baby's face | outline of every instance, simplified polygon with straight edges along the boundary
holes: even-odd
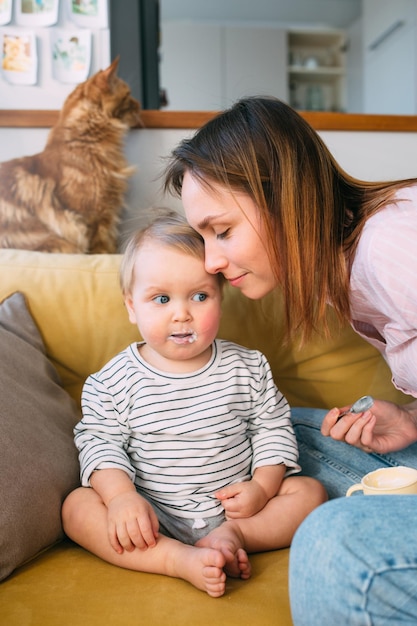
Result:
[[[160,242],[146,241],[140,249],[136,257],[132,292],[125,300],[131,322],[137,325],[145,343],[141,351],[142,356],[152,365],[164,371],[194,371],[205,364],[209,360],[211,353],[211,345],[218,332],[221,314],[221,290],[218,277],[207,273],[205,269],[203,260],[177,250]]]

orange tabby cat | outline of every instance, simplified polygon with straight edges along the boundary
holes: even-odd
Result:
[[[117,76],[118,58],[106,70],[102,70],[75,88],[65,101],[56,124],[51,130],[44,150],[38,154],[14,159],[0,164],[0,247],[67,253],[115,253],[117,246],[117,229],[128,179],[134,169],[128,166],[123,150],[124,137],[129,127],[142,126],[139,103],[131,96],[129,86]]]

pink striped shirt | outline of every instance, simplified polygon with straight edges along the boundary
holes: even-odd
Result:
[[[417,398],[417,186],[402,189],[396,194],[394,202],[382,209],[368,220],[362,233],[352,267],[351,278],[351,307],[352,325],[355,330],[382,353],[391,370],[393,383],[399,389]]]

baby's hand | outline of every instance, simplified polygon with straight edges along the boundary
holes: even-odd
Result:
[[[158,519],[152,507],[146,499],[134,491],[126,491],[112,498],[107,506],[108,510],[108,534],[110,543],[115,551],[121,554],[124,550],[132,551],[136,548],[143,550],[155,546],[158,535],[159,524]]]
[[[250,517],[258,512],[265,506],[268,501],[268,497],[259,483],[254,480],[250,480],[226,486],[214,494],[221,502],[225,510],[227,520],[228,519],[245,518]]]

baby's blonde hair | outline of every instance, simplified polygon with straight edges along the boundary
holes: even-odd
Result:
[[[136,255],[146,241],[152,240],[204,261],[205,254],[204,249],[204,241],[200,234],[191,227],[182,215],[172,210],[168,210],[162,211],[144,228],[133,233],[127,243],[124,252],[120,269],[120,283],[123,295],[125,296],[131,293],[134,279],[134,270]],[[222,275],[218,273],[219,284],[222,285],[224,279]]]

